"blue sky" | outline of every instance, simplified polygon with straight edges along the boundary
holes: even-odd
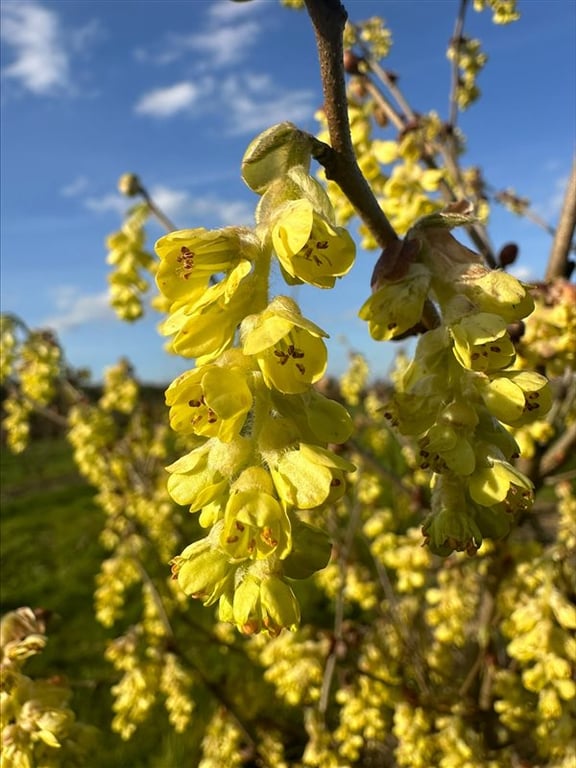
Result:
[[[190,363],[167,355],[156,329],[159,317],[154,311],[132,326],[116,320],[106,301],[105,237],[119,228],[125,202],[115,190],[120,174],[136,171],[155,198],[180,228],[250,223],[256,198],[240,179],[239,163],[249,141],[264,128],[286,119],[315,132],[314,112],[322,100],[312,31],[306,13],[286,10],[275,0],[233,3],[228,0],[73,0],[45,2],[2,0],[1,310],[18,313],[32,327],[50,325],[58,331],[71,364],[90,367],[95,379],[123,354],[131,359],[143,381],[167,382]],[[554,225],[575,148],[576,1],[572,0],[520,0],[521,20],[506,28],[492,25],[490,12],[467,14],[466,34],[480,38],[490,60],[478,80],[484,96],[459,121],[468,138],[467,163],[483,166],[487,180],[496,188],[512,187],[531,200],[536,211]],[[434,108],[446,117],[450,71],[444,52],[453,27],[458,0],[349,0],[346,6],[353,21],[381,13],[393,32],[394,46],[385,66],[400,74],[402,90],[417,111]],[[368,291],[375,254],[359,252],[356,267],[332,292],[298,287],[295,294],[307,316],[329,332],[330,371],[337,374],[345,368],[348,349],[357,349],[369,356],[375,376],[385,374],[396,346],[371,343],[364,323],[355,316]],[[520,274],[533,279],[542,275],[550,243],[549,236],[530,223],[495,208],[490,229],[495,246],[514,240],[521,248]],[[162,230],[150,227],[150,247]],[[275,291],[289,292],[278,279]]]

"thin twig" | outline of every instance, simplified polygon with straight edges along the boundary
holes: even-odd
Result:
[[[454,28],[452,42],[454,53],[452,60],[451,81],[451,85],[449,99],[449,125],[452,130],[456,127],[458,112],[458,92],[460,81],[460,55],[464,24],[465,17],[468,0],[460,0],[459,8]]]
[[[156,204],[150,196],[147,190],[141,185],[140,186],[139,192],[147,204],[151,212],[169,233],[178,229],[176,226],[160,208]]]
[[[343,46],[342,37],[347,14],[339,0],[304,0],[315,31],[324,97],[324,108],[330,137],[331,149],[320,142],[315,142],[314,157],[325,167],[327,177],[338,184],[378,243],[383,249],[399,239],[397,235],[374,195],[357,162],[350,132],[347,97],[343,61]]]
[[[343,627],[348,560],[356,531],[360,518],[362,508],[356,499],[351,512],[344,542],[339,554],[339,564],[341,584],[336,598],[334,624],[332,649],[326,662],[318,708],[319,712],[324,715],[327,710],[330,692],[339,652],[341,648],[343,637]]]
[[[546,281],[559,277],[570,277],[574,265],[569,261],[569,255],[576,226],[576,157],[575,157],[567,187],[563,205],[551,250],[545,277]]]
[[[415,113],[394,80],[380,65],[377,61],[367,58],[366,62],[370,70],[381,80],[404,113],[407,120],[415,120],[417,117]]]
[[[573,422],[559,438],[549,447],[541,458],[539,468],[539,476],[544,477],[550,474],[559,468],[570,454],[571,449],[576,445],[576,422]]]

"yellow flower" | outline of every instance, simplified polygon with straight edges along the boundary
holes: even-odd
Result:
[[[509,323],[515,322],[529,315],[534,310],[534,300],[526,288],[521,282],[511,275],[501,270],[487,270],[477,264],[468,270],[456,281],[456,285],[476,306],[482,312],[497,314]]]
[[[300,444],[299,449],[285,452],[270,469],[278,495],[288,504],[301,509],[311,509],[329,501],[334,501],[342,496],[346,488],[345,473],[354,471],[355,467],[350,462],[326,449],[313,445]]]
[[[363,305],[358,313],[360,318],[368,322],[371,336],[377,340],[389,340],[397,337],[417,324],[421,319],[424,303],[427,296],[431,278],[430,271],[422,264],[413,263],[404,277],[399,280],[391,281],[385,281],[370,297]]]
[[[250,263],[243,259],[231,272],[228,276],[217,284],[202,291],[202,296],[192,304],[175,303],[172,307],[172,311],[160,328],[161,333],[165,335],[175,334],[170,347],[174,352],[185,357],[196,358],[199,364],[209,362],[219,356],[232,342],[238,326],[242,319],[254,306],[257,299],[253,286]]]
[[[221,365],[207,365],[184,373],[173,382],[166,391],[166,402],[170,407],[170,425],[175,431],[187,434],[191,433],[209,437],[215,437],[224,442],[228,442],[239,434],[247,414],[252,406],[252,394],[247,383],[247,372],[241,368],[233,365],[227,366],[223,360]]]
[[[182,553],[172,559],[171,564],[173,578],[177,579],[179,585],[186,594],[203,601],[204,605],[210,605],[217,601],[229,585],[234,574],[235,568],[229,561],[228,556],[213,548],[210,542],[205,538],[186,547]]]
[[[245,634],[253,634],[265,629],[271,636],[277,636],[284,627],[294,631],[298,628],[300,621],[300,610],[298,602],[290,586],[280,577],[276,575],[264,576],[261,580],[249,574],[235,590],[233,602],[233,616],[236,623]]]
[[[254,356],[262,373],[265,382],[268,387],[290,395],[304,392],[324,375],[327,363],[327,350],[321,337],[327,337],[326,333],[313,323],[302,316],[296,303],[287,297],[276,297],[260,315],[253,315],[247,318],[242,325],[243,350],[245,354]]]
[[[253,262],[261,250],[260,242],[250,230],[237,227],[228,227],[212,231],[201,228],[176,231],[162,237],[155,243],[155,250],[161,260],[156,276],[156,280],[159,290],[173,302],[193,302],[201,297],[213,274],[227,273],[243,261]]]
[[[530,501],[533,493],[533,483],[517,469],[507,462],[490,456],[486,456],[481,467],[480,460],[474,473],[469,477],[469,489],[470,495],[475,502],[484,506],[490,506],[506,501],[514,511]]]
[[[281,559],[287,556],[291,549],[290,522],[285,511],[277,499],[265,491],[254,488],[248,490],[239,490],[231,494],[225,509],[224,526],[220,538],[220,546],[234,560],[249,558],[263,559],[274,553]],[[262,469],[263,473],[268,474]]]
[[[506,321],[497,315],[481,312],[466,316],[457,323],[453,324],[450,329],[454,344],[453,349],[454,355],[463,367],[475,371],[491,371],[504,368],[512,362],[515,356],[514,346],[507,333]]]
[[[502,422],[517,427],[541,418],[550,409],[552,402],[552,394],[546,378],[540,374],[530,371],[505,371],[493,375],[490,380],[480,379],[475,382],[488,408],[494,416]]]
[[[272,240],[275,251],[284,270],[292,277],[322,288],[330,288],[334,286],[336,277],[346,274],[352,267],[355,255],[355,245],[350,235],[344,228],[331,226],[325,218],[315,211],[311,202],[305,198],[284,204],[272,229]]]

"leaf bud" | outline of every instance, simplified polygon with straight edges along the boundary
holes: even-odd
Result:
[[[344,51],[343,58],[343,63],[345,71],[349,74],[356,75],[362,73],[358,65],[364,60],[355,54],[352,50],[348,49]]]
[[[514,243],[508,243],[501,248],[498,257],[498,261],[499,265],[503,268],[512,264],[516,262],[519,251],[518,245]]]
[[[254,191],[259,194],[263,194],[272,182],[286,175],[289,169],[298,165],[308,170],[311,156],[311,146],[309,136],[290,122],[284,122],[273,126],[259,134],[250,144],[244,155],[242,162],[242,176],[246,184]]]

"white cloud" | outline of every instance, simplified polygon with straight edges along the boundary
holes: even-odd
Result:
[[[529,281],[535,278],[534,270],[530,266],[526,265],[515,265],[509,268],[509,272],[518,279],[522,281]]]
[[[225,131],[231,136],[254,133],[281,121],[301,122],[310,118],[319,95],[311,90],[283,90],[273,82],[267,74],[245,72],[219,80],[209,77],[200,78],[194,84],[185,82],[150,92],[142,97],[135,107],[136,113],[159,118],[167,118],[185,112],[196,118],[203,117],[209,112],[228,122]]]
[[[261,12],[263,7],[265,6],[266,0],[251,0],[248,2],[230,2],[230,0],[214,0],[208,10],[208,16],[210,20],[214,22],[235,23],[238,18],[247,17],[248,15]]]
[[[78,176],[72,181],[68,184],[61,188],[60,194],[65,197],[76,197],[86,190],[88,186],[88,179],[83,176]]]
[[[151,197],[162,211],[179,226],[185,227],[204,226],[248,225],[253,223],[254,208],[242,201],[226,200],[212,196],[193,197],[188,191],[174,189],[164,186],[155,186],[150,189]]]
[[[173,189],[162,185],[158,185],[151,188],[150,193],[152,199],[162,212],[167,215],[170,219],[177,223],[179,219],[183,219],[190,207],[190,200],[189,195],[186,191]]]
[[[73,286],[61,286],[55,296],[55,304],[57,311],[54,315],[45,318],[41,324],[44,327],[48,327],[59,333],[98,321],[114,319],[114,314],[109,304],[109,297],[107,291],[97,294],[82,294],[78,288]]]
[[[552,190],[547,199],[535,204],[535,211],[546,220],[551,221],[557,218],[561,210],[566,193],[569,178],[567,174],[563,174],[554,181]]]
[[[4,0],[0,5],[0,36],[8,51],[7,58],[12,60],[2,71],[2,77],[15,81],[25,90],[35,95],[52,96],[74,93],[73,59],[85,56],[93,43],[103,36],[103,30],[99,22],[93,19],[83,26],[75,29],[65,28],[58,14],[35,0]]]
[[[123,215],[129,205],[125,197],[119,194],[113,193],[109,193],[99,198],[95,197],[91,197],[84,200],[84,206],[91,211],[98,213],[113,211]]]
[[[190,82],[184,81],[165,88],[161,88],[150,91],[142,96],[136,105],[135,110],[138,114],[142,114],[160,118],[165,118],[170,117],[180,112],[189,110],[192,106],[201,96],[201,89]]]
[[[200,62],[203,68],[215,69],[233,65],[245,58],[249,50],[256,41],[260,33],[260,25],[250,21],[229,26],[215,27],[211,29],[182,39],[182,47],[204,54],[205,58]]]
[[[35,2],[16,2],[16,0],[6,0],[2,5],[2,14],[0,32],[2,40],[13,51],[14,61],[2,71],[4,76],[16,80],[26,89],[37,95],[51,95],[69,86],[69,59],[64,47],[60,22],[57,14]]]
[[[207,8],[206,21],[195,34],[185,35],[174,33],[167,34],[162,41],[158,41],[151,49],[140,47],[134,50],[134,56],[138,61],[160,65],[165,65],[180,59],[190,52],[199,53],[194,59],[195,68],[199,71],[208,71],[234,65],[247,58],[262,32],[262,24],[250,18],[256,12],[261,11],[266,4],[266,0],[252,0],[248,2],[230,2],[230,0],[216,0]]]
[[[317,95],[311,90],[302,90],[283,91],[266,76],[246,74],[241,77],[233,76],[224,81],[222,94],[223,102],[227,105],[230,122],[229,133],[236,135],[255,132],[282,121],[300,122],[308,119],[312,113]]]

